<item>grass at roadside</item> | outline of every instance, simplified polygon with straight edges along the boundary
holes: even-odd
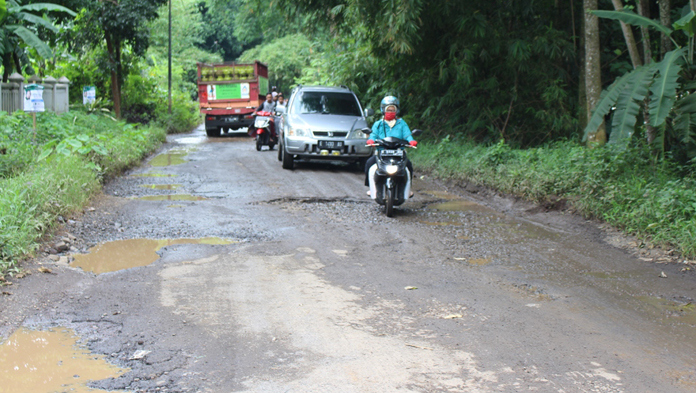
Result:
[[[39,114],[36,134],[32,131],[30,114],[21,113],[9,115],[0,112],[0,276],[16,271],[18,261],[35,251],[41,236],[54,227],[58,215],[68,215],[81,208],[100,187],[103,179],[116,175],[128,167],[138,164],[142,158],[159,146],[166,136],[164,129],[157,127],[142,127],[115,121],[109,117],[79,112],[71,112],[60,115],[49,113]]]
[[[686,172],[667,163],[655,164],[646,148],[635,148],[623,151],[616,150],[609,146],[597,149],[589,149],[570,142],[559,143],[541,148],[517,150],[502,143],[489,147],[445,139],[438,142],[424,140],[410,156],[416,167],[441,177],[468,181],[536,202],[566,198],[575,210],[587,217],[598,218],[628,233],[640,236],[658,245],[674,248],[690,259],[696,256],[696,177],[680,175]]]

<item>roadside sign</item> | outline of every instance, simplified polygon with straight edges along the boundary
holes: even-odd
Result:
[[[86,105],[90,105],[94,103],[96,99],[96,87],[94,86],[83,86],[83,104]]]
[[[25,112],[41,112],[45,111],[43,96],[44,87],[36,84],[29,84],[24,86],[24,105],[23,107]]]

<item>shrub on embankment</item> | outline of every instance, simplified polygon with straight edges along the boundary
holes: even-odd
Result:
[[[164,141],[166,134],[164,128],[138,126],[115,120],[108,116],[75,111],[58,115],[47,112],[37,114],[37,130],[33,131],[31,114],[20,112],[9,115],[0,111],[0,277],[6,273],[16,270],[18,261],[35,251],[41,236],[54,227],[59,215],[68,215],[83,207],[94,193],[99,190],[103,179],[111,177],[138,163]]]
[[[696,257],[696,181],[693,168],[681,168],[665,160],[656,164],[647,147],[634,147],[623,151],[607,146],[591,150],[572,142],[562,142],[543,147],[530,149],[514,149],[503,143],[491,146],[483,146],[461,141],[453,141],[448,138],[438,141],[424,141],[410,156],[417,169],[424,170],[440,177],[470,182],[536,202],[552,202],[563,198],[578,212],[587,217],[597,218],[625,231],[664,247],[673,247],[688,258]]]

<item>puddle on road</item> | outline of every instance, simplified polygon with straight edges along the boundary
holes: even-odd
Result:
[[[21,392],[44,393],[63,392],[84,393],[107,392],[103,390],[87,388],[87,382],[118,377],[127,371],[106,362],[104,355],[96,355],[77,343],[77,339],[74,330],[58,327],[47,331],[37,331],[21,328],[9,337],[0,347],[0,393],[14,393]]]
[[[159,172],[146,172],[148,173],[136,174],[131,175],[129,176],[138,177],[175,177],[178,175],[172,174],[166,174]]]
[[[140,185],[140,187],[151,189],[166,190],[175,190],[180,188],[183,186],[180,184],[146,184],[144,185]]]
[[[488,213],[498,215],[499,213],[494,210],[477,203],[467,200],[457,199],[446,202],[428,205],[426,209],[434,210],[444,212],[471,212]]]
[[[637,298],[655,311],[656,309],[662,317],[670,320],[675,323],[684,323],[692,326],[696,326],[696,304],[689,302],[682,302],[651,296],[638,296]]]
[[[432,196],[439,199],[451,200],[456,199],[460,199],[461,197],[450,193],[445,191],[437,190],[428,190],[424,191],[418,190],[419,193],[421,193]]]
[[[207,141],[207,139],[208,139],[206,135],[199,135],[195,136],[187,137],[176,139],[176,142],[182,144],[201,144]]]
[[[185,156],[190,152],[196,150],[191,148],[172,148],[168,152],[160,154],[153,158],[149,163],[152,167],[160,167],[176,165],[186,163]]]
[[[89,254],[74,254],[75,261],[71,265],[98,274],[149,265],[159,259],[157,252],[163,247],[181,244],[193,244],[226,245],[239,242],[235,240],[212,237],[196,239],[135,239],[119,240],[100,244],[90,249]]]
[[[209,198],[204,197],[200,196],[196,196],[185,194],[173,194],[171,195],[155,195],[139,197],[134,198],[134,199],[150,201],[199,201],[208,200]]]

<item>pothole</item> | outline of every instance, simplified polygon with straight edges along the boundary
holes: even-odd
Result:
[[[82,393],[107,392],[87,387],[88,382],[110,378],[116,378],[128,371],[105,362],[105,356],[93,354],[83,346],[79,345],[74,330],[57,327],[46,331],[40,331],[21,328],[9,337],[0,347],[0,392],[21,392],[44,393],[63,392]]]
[[[135,239],[119,240],[100,244],[90,249],[88,254],[74,254],[75,261],[70,265],[79,267],[84,270],[99,274],[148,265],[160,258],[157,253],[161,248],[172,245],[189,244],[227,245],[240,242],[236,240],[213,237],[194,239]]]

